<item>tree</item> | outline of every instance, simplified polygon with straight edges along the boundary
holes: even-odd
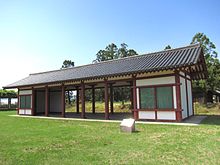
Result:
[[[96,59],[92,62],[96,63],[98,62],[105,61],[115,59],[122,58],[130,56],[138,55],[138,53],[133,49],[127,49],[128,45],[124,43],[122,43],[120,48],[118,49],[117,45],[116,45],[113,43],[109,44],[104,50],[99,50],[97,54],[96,55]]]
[[[104,61],[121,58],[138,55],[138,53],[133,49],[128,49],[128,45],[126,43],[122,43],[120,46],[122,47],[118,48],[114,43],[112,43],[107,46],[106,46],[104,50],[99,50],[97,54],[96,53],[96,58],[93,62],[97,63],[103,61]],[[117,101],[122,101],[122,105],[124,106],[124,101],[129,99],[130,93],[130,88],[126,87],[122,88],[114,88],[114,99]],[[101,100],[103,99],[103,90],[99,90],[101,91],[96,91],[96,98],[100,98],[98,99]]]
[[[171,46],[169,45],[167,45],[164,50],[171,49]]]
[[[64,59],[63,64],[61,68],[62,69],[66,68],[70,68],[74,67],[74,62],[73,62],[70,60],[65,60]]]
[[[218,58],[217,57],[216,47],[213,42],[211,42],[209,38],[203,33],[196,33],[191,42],[191,44],[198,43],[200,43],[203,49],[208,72],[208,77],[206,81],[204,80],[195,81],[193,82],[193,86],[195,91],[201,91],[204,93],[205,99],[205,103],[206,101],[208,91],[210,91],[212,92],[217,89],[220,89],[220,63]],[[212,97],[211,100],[207,100],[211,102],[212,102]]]
[[[61,68],[62,69],[66,68],[70,68],[74,67],[74,62],[73,62],[70,60],[65,60],[64,59],[63,64]],[[71,99],[73,96],[73,92],[68,90],[66,93],[66,97],[68,101],[69,104],[71,104]]]

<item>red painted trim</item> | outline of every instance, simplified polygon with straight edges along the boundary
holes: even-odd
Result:
[[[176,118],[177,121],[182,121],[182,113],[181,100],[181,96],[180,85],[176,85],[176,101],[177,105]],[[175,78],[176,84],[180,84],[180,78],[178,74],[176,74]]]
[[[76,113],[79,114],[79,87],[77,87],[76,90]]]
[[[150,112],[155,111],[160,111],[164,112],[173,111],[177,111],[179,110],[175,109],[171,108],[173,109],[138,109],[138,111],[152,111]]]
[[[138,116],[137,103],[137,92],[136,88],[137,90],[136,85],[136,76],[133,76],[133,104],[134,118],[136,120],[138,120]]]
[[[49,93],[48,95],[49,91],[48,93],[49,90],[47,85],[45,88],[45,116],[48,116],[49,114],[49,105],[48,107],[49,103]]]
[[[113,90],[113,84],[110,84],[110,111],[112,115],[114,112],[114,107],[113,102],[114,104],[113,95],[114,95]]]
[[[81,83],[81,101],[82,107],[81,105],[82,110],[81,113],[81,118],[85,118],[85,85],[83,81]]]
[[[35,91],[33,87],[32,88],[32,102],[31,100],[32,104],[32,114],[30,115],[34,116],[36,114],[35,109]]]
[[[18,103],[17,108],[17,115],[19,115],[20,103],[20,97],[19,92],[20,90],[18,88],[18,101],[17,105]]]
[[[105,80],[105,119],[108,120],[109,118],[109,98],[108,87],[108,83],[106,78]]]
[[[195,112],[194,111],[194,103],[192,89],[192,80],[190,81],[191,83],[191,95],[192,99],[191,97],[192,101],[192,114],[194,117]]]
[[[62,85],[61,90],[61,116],[64,117],[65,117],[65,87],[66,86]]]

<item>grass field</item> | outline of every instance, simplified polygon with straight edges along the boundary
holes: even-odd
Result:
[[[119,123],[107,123],[83,121],[69,121],[23,118],[8,116],[16,113],[13,111],[0,112],[0,164],[75,164],[136,164],[219,164],[220,160],[220,116],[211,116],[204,120],[202,125],[198,126],[185,126],[163,125],[151,125],[137,124],[137,132],[132,134],[121,133],[119,130]]]

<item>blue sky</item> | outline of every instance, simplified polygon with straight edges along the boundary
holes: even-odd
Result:
[[[173,47],[185,46],[189,44],[194,34],[201,32],[205,33],[215,44],[219,53],[220,51],[220,1],[190,0],[181,1],[177,0],[116,0],[80,0],[76,1],[72,0],[36,0],[38,1],[24,0],[20,1],[16,0],[0,0],[0,54],[1,60],[0,71],[1,77],[0,82],[0,86],[6,85],[25,77],[30,73],[58,69],[61,67],[63,60],[68,59],[74,61],[76,66],[91,63],[95,58],[96,53],[110,43],[114,42],[118,45],[124,42],[128,44],[129,48],[133,48],[140,54],[164,49],[165,46],[169,44]]]

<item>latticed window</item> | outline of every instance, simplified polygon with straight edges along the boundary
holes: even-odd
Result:
[[[173,107],[173,89],[170,85],[169,87],[148,87],[140,88],[140,108],[143,109],[172,109]]]
[[[31,109],[31,96],[27,95],[23,96],[20,96],[20,108],[23,109]]]

